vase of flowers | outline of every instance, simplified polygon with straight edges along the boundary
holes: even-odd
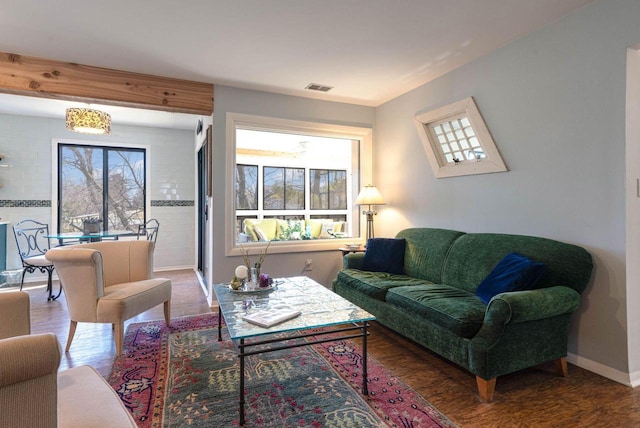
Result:
[[[246,281],[253,281],[257,283],[259,279],[261,268],[267,254],[271,241],[268,241],[266,246],[260,253],[256,262],[252,266],[249,255],[249,250],[244,248],[245,247],[240,246],[243,259],[245,265],[249,273],[253,273],[252,268],[256,269],[255,270],[255,279],[250,274]]]

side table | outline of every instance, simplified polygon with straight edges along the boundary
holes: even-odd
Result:
[[[341,247],[337,249],[342,252],[342,256],[344,257],[346,255],[350,253],[363,253],[367,250],[362,246],[359,247],[355,249],[352,249],[348,247]]]

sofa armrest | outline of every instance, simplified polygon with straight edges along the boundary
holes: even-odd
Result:
[[[16,292],[4,293],[0,294],[0,339],[17,336],[26,335],[30,334],[30,301],[28,293],[23,291]]]
[[[508,312],[510,314],[507,322],[518,323],[548,318],[559,315],[571,313],[577,309],[581,301],[580,294],[571,288],[562,286],[556,286],[547,288],[515,292],[503,293],[496,295],[489,303],[487,310],[487,315],[491,315],[494,311],[504,314]],[[504,306],[504,308],[498,308],[498,306]]]
[[[364,257],[364,253],[348,253],[343,258],[343,269],[362,269],[362,264]]]
[[[486,310],[483,325],[472,341],[476,346],[482,343],[489,345],[498,341],[506,325],[510,323],[519,323],[544,319],[573,312],[577,309],[580,303],[580,294],[571,288],[563,286],[555,286],[541,289],[504,293],[496,295],[489,303]]]
[[[61,353],[57,337],[51,333],[45,333],[14,337],[0,340],[0,374],[0,388],[53,374],[53,384],[55,387],[57,372],[61,357]],[[38,384],[29,383],[37,388]]]

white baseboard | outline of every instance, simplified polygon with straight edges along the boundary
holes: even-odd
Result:
[[[170,266],[158,267],[154,267],[154,272],[170,271],[177,270],[183,270],[187,269],[194,270],[195,272],[195,267],[192,265],[185,265],[183,266]]]
[[[627,386],[634,387],[640,385],[640,371],[632,374],[623,372],[605,365],[577,355],[569,352],[567,356],[567,361],[577,366]]]
[[[630,373],[629,378],[630,376],[630,383],[633,388],[640,386],[640,371],[637,371]]]

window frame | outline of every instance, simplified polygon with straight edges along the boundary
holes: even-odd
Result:
[[[359,140],[358,149],[354,149],[353,156],[358,156],[359,160],[357,170],[352,170],[351,185],[347,190],[348,198],[355,199],[361,186],[372,181],[372,128],[349,126],[316,122],[301,121],[229,112],[226,115],[226,174],[227,180],[225,184],[225,252],[227,256],[241,256],[241,246],[245,249],[262,248],[265,244],[260,242],[237,243],[235,237],[236,222],[235,224],[235,197],[236,128],[250,128],[256,130],[303,134],[355,140]],[[347,243],[363,242],[365,223],[361,217],[359,207],[354,206],[346,208],[351,211],[353,225],[352,229],[357,236],[346,238],[290,241],[273,241],[269,248],[269,253],[282,253],[306,251],[334,251],[338,247]]]
[[[133,149],[145,151],[145,169],[144,210],[145,222],[149,217],[151,205],[150,196],[150,185],[151,181],[150,172],[151,158],[152,160],[151,146],[147,145],[119,143],[100,141],[61,139],[52,139],[52,169],[51,167],[52,175],[51,183],[52,189],[51,217],[52,221],[51,224],[58,228],[59,218],[58,212],[60,203],[59,187],[59,145],[72,145],[101,147],[113,149]]]
[[[431,167],[436,178],[441,178],[508,171],[506,166],[477,107],[472,96],[427,112],[416,115],[414,122],[426,153]],[[447,162],[441,145],[430,126],[455,119],[459,119],[463,117],[467,118],[484,153],[484,157],[473,160],[463,160],[453,163]]]

